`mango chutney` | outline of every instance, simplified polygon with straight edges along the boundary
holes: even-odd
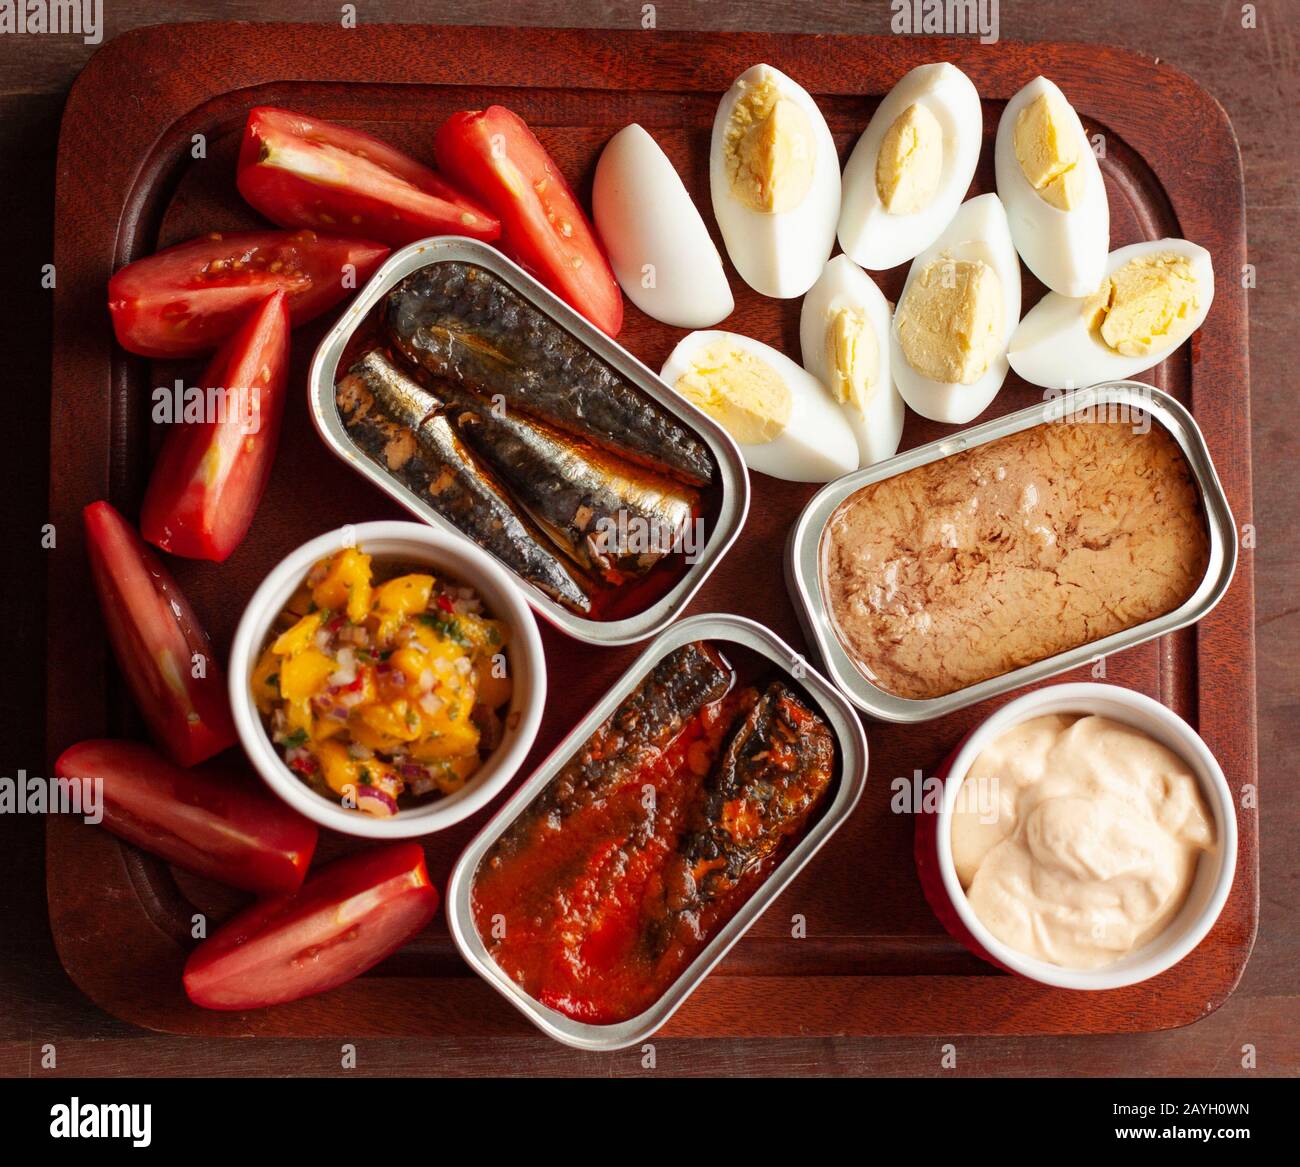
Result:
[[[251,677],[252,692],[269,734],[289,767],[320,795],[341,800],[345,807],[381,817],[394,815],[401,806],[431,800],[458,791],[502,738],[501,711],[512,695],[505,654],[508,629],[485,613],[475,591],[418,571],[377,579],[369,554],[347,547],[315,565],[282,613]]]

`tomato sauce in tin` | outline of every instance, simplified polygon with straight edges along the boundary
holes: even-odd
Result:
[[[771,681],[765,688],[737,687],[730,666],[708,645],[696,642],[664,657],[487,852],[475,875],[470,899],[477,930],[498,966],[537,1001],[576,1020],[599,1025],[627,1020],[654,1004],[769,874],[810,821],[832,781],[835,748],[828,727],[782,680]]]

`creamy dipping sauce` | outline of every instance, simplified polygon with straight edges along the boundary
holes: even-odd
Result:
[[[1111,964],[1156,937],[1181,909],[1194,879],[1200,855],[1216,846],[1215,827],[1191,768],[1176,754],[1140,730],[1098,715],[1054,714],[1030,719],[1002,733],[978,755],[964,781],[952,819],[951,842],[955,870],[975,915],[998,940],[1029,956],[1068,968],[1087,969]]]

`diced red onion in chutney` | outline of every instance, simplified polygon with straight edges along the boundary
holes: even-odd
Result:
[[[376,817],[390,817],[396,814],[398,809],[396,800],[389,794],[374,787],[362,786],[357,793],[357,808]]]

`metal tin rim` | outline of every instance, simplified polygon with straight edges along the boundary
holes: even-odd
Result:
[[[779,637],[758,622],[730,614],[703,614],[678,622],[659,635],[470,842],[455,865],[447,884],[446,907],[449,929],[459,952],[473,970],[548,1036],[575,1048],[610,1051],[644,1040],[662,1026],[851,814],[865,787],[868,759],[867,739],[860,720],[840,691]],[[840,775],[833,799],[810,830],[658,1000],[638,1016],[616,1024],[596,1025],[577,1022],[540,1004],[511,981],[490,956],[475,927],[469,900],[473,876],[484,853],[550,782],[556,773],[657,661],[675,649],[695,640],[734,642],[759,653],[786,670],[801,668],[797,681],[817,703],[833,733],[840,753]]]
[[[353,333],[387,291],[411,273],[429,264],[454,260],[475,263],[499,277],[649,397],[685,422],[707,443],[717,463],[721,496],[718,513],[703,550],[671,591],[637,615],[609,621],[592,620],[572,613],[506,567],[535,612],[574,638],[592,644],[621,645],[635,643],[664,630],[688,604],[738,537],[748,513],[750,493],[747,469],[737,445],[721,426],[674,392],[641,361],[604,334],[499,251],[476,240],[455,236],[440,236],[413,243],[389,256],[318,345],[312,360],[308,381],[309,411],[319,436],[334,454],[423,521],[465,539],[469,538],[399,481],[383,472],[354,446],[340,420],[334,400],[334,384],[339,362]]]
[[[913,723],[935,718],[1196,623],[1212,610],[1227,592],[1237,565],[1238,539],[1231,511],[1203,436],[1192,415],[1170,395],[1145,383],[1123,380],[1072,391],[914,449],[830,483],[811,499],[790,530],[784,559],[787,587],[810,645],[814,645],[828,674],[858,708],[882,721]],[[1142,410],[1175,438],[1200,489],[1209,535],[1209,557],[1204,577],[1190,598],[1169,614],[940,697],[921,700],[901,698],[867,681],[844,649],[832,627],[821,585],[821,537],[827,522],[841,503],[859,488],[1034,426],[1111,404]]]

